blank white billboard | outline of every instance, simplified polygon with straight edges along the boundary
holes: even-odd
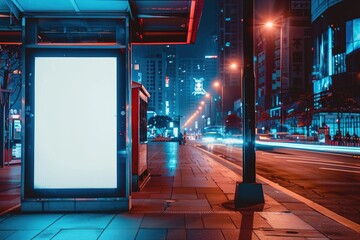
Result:
[[[35,101],[34,158],[34,189],[84,189],[107,188],[117,188],[117,178],[116,115],[117,61],[116,57],[35,57],[35,73],[34,77]]]

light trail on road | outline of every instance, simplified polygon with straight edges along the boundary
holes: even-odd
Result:
[[[360,167],[347,165],[341,165],[333,163],[326,162],[322,161],[312,162],[314,161],[310,161],[292,160],[286,160],[287,162],[300,163],[318,165],[332,166],[344,168],[360,169]],[[360,173],[359,171],[356,171],[344,170],[342,171],[347,171],[351,172]],[[341,171],[341,169],[338,170]],[[321,167],[320,169],[322,169]],[[325,167],[324,169],[326,169]]]
[[[272,146],[290,148],[305,150],[322,151],[330,152],[343,153],[347,153],[360,154],[360,148],[358,147],[350,147],[340,146],[324,145],[308,144],[296,143],[276,142],[272,142],[256,141],[256,145]]]
[[[323,152],[342,153],[360,154],[360,147],[335,146],[331,145],[310,144],[291,142],[286,142],[264,141],[256,141],[256,145],[261,146],[282,147],[286,148],[290,148],[304,150],[321,151]],[[219,142],[213,143],[209,143],[205,142],[204,145],[212,146],[217,145],[232,146],[237,147],[241,147],[242,143],[243,142],[237,142],[235,143],[231,141],[226,141],[226,139],[225,138],[224,143]]]
[[[326,170],[335,171],[344,172],[355,173],[360,174],[360,171],[354,171],[350,170],[340,169],[326,168],[320,168],[318,169]]]

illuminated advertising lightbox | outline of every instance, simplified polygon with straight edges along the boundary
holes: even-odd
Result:
[[[117,49],[69,49],[61,48],[45,49],[28,48],[26,52],[26,63],[24,97],[24,152],[23,156],[24,172],[24,199],[102,198],[117,198],[126,197],[128,162],[128,155],[119,155],[126,147],[126,134],[116,134],[120,131],[124,132],[123,127],[126,123],[126,114],[122,114],[127,102],[126,96],[126,82],[125,55]]]
[[[35,57],[35,76],[34,80],[35,84],[34,145],[34,189],[54,189],[117,188],[116,157],[116,105],[117,59],[113,57]]]

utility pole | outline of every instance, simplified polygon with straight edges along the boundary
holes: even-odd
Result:
[[[243,182],[237,182],[236,184],[235,199],[234,197],[235,208],[239,208],[250,205],[264,203],[264,197],[262,187],[262,185],[256,183],[256,170],[255,139],[255,88],[254,65],[254,43],[253,45],[254,37],[253,38],[254,30],[254,0],[243,0],[243,54],[244,68],[242,85],[243,109]]]
[[[178,120],[179,128],[179,130],[178,130],[180,134],[181,130],[181,118],[184,116],[178,115],[173,117]]]

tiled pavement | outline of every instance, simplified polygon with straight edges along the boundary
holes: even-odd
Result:
[[[5,165],[5,167],[4,168],[0,168],[0,215],[1,215],[8,209],[19,204],[20,202],[20,188],[21,170],[20,165]]]
[[[149,147],[149,167],[151,174],[150,180],[142,190],[132,194],[132,210],[127,213],[68,213],[36,214],[11,212],[0,217],[0,239],[142,239],[146,240],[155,239],[207,239],[238,239],[242,240],[255,239],[283,240],[288,239],[346,239],[353,240],[360,239],[360,234],[334,221],[288,195],[263,182],[266,203],[260,208],[249,208],[238,211],[225,207],[234,196],[235,183],[241,179],[236,170],[230,170],[195,147],[190,145],[179,146],[175,143],[151,143]],[[11,198],[18,194],[19,176],[19,166],[11,166],[0,170],[1,176],[0,206],[5,206],[6,198]],[[8,172],[14,174],[13,178],[3,176]],[[19,201],[18,196],[14,201]]]

